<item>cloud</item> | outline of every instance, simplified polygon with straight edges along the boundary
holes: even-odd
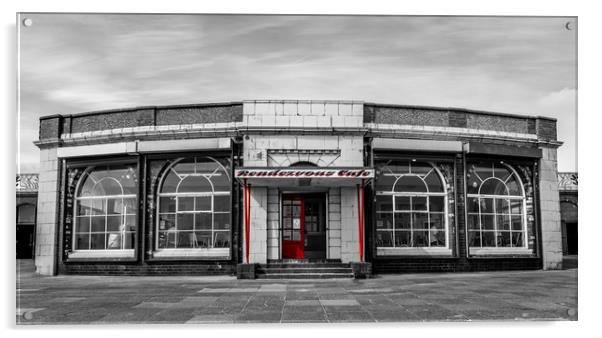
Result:
[[[551,92],[538,99],[537,102],[542,108],[558,109],[560,108],[564,111],[569,113],[573,113],[575,109],[576,97],[576,89],[572,88],[563,88],[563,89],[556,91]]]
[[[351,99],[390,103],[451,106],[514,113],[552,115],[564,121],[570,112],[570,88],[575,88],[576,34],[563,28],[567,18],[347,16],[126,15],[35,14],[33,27],[21,31],[21,55],[22,114],[36,120],[41,115],[135,106],[255,99]],[[23,125],[25,138],[37,136],[37,123]],[[23,147],[23,151],[30,152],[32,147]]]
[[[565,143],[558,149],[558,166],[560,171],[573,171],[577,170],[577,116],[577,93],[576,89],[570,88],[563,88],[560,90],[551,92],[544,95],[537,101],[541,114],[557,118],[557,127],[558,139]]]

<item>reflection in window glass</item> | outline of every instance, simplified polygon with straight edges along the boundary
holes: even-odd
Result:
[[[393,215],[395,215],[395,229],[399,229],[410,230],[412,229],[412,224],[411,219],[412,213],[399,213],[397,212]]]
[[[131,249],[135,247],[137,209],[136,204],[136,195],[137,179],[135,166],[125,165],[112,165],[113,166],[90,167],[82,176],[78,185],[80,189],[76,190],[73,246],[73,250],[118,250]]]
[[[394,197],[395,203],[395,210],[398,211],[411,211],[411,197],[409,196],[396,196]],[[390,200],[391,200],[391,197],[387,196],[386,198]]]
[[[377,195],[376,198],[376,209],[380,211],[393,211],[392,201],[390,197],[388,196]]]
[[[376,243],[378,247],[393,247],[393,234],[392,236],[393,231],[389,230],[378,230],[376,236]]]
[[[428,190],[427,186],[423,178],[413,175],[404,175],[399,178],[394,187],[394,191],[399,192],[427,192]]]
[[[392,162],[381,167],[375,183],[376,191],[376,247],[447,247],[446,219],[445,215],[447,199],[447,195],[441,175],[431,163],[406,161],[402,162]]]
[[[376,217],[376,225],[377,229],[392,229],[393,227],[393,214],[388,212],[377,212]]]
[[[159,214],[157,227],[158,237],[157,245],[159,249],[196,249],[229,248],[231,235],[230,208],[231,204],[230,200],[231,182],[227,166],[212,158],[206,157],[195,157],[179,161],[168,169],[163,178],[158,198],[159,204],[158,208]]]
[[[467,182],[468,186],[467,205],[467,227],[469,231],[468,241],[470,247],[502,247],[506,248],[519,247],[524,247],[523,237],[525,232],[524,209],[525,198],[521,183],[516,173],[509,165],[499,162],[475,162],[467,164]]]

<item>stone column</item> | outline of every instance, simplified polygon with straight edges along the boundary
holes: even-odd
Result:
[[[360,262],[359,245],[359,235],[357,195],[357,187],[341,187],[341,260],[343,263],[356,262]]]
[[[543,156],[540,162],[539,184],[540,206],[540,217],[542,232],[542,237],[543,269],[562,269],[562,238],[560,216],[560,208],[557,175],[557,148],[544,147],[542,150]]]
[[[55,275],[57,272],[56,259],[58,244],[56,240],[58,228],[57,224],[59,176],[58,169],[57,148],[47,148],[45,149],[40,149],[40,162],[39,185],[37,215],[35,250],[35,259],[36,273],[43,275]]]
[[[251,190],[250,233],[249,262],[265,264],[267,261],[267,217],[268,199],[267,188],[263,187],[255,187],[251,186]]]
[[[268,195],[267,199],[268,203],[267,218],[267,258],[276,260],[280,258],[280,246],[281,244],[279,227],[280,223],[280,206],[279,193],[277,188],[270,188],[268,191]]]
[[[328,242],[328,246],[327,251],[328,255],[327,259],[341,259],[341,195],[340,188],[330,188],[328,195],[328,236],[327,234]]]

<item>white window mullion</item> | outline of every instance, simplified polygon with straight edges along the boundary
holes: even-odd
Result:
[[[494,242],[494,246],[498,248],[497,239],[498,230],[497,225],[497,212],[496,214],[497,207],[496,205],[497,199],[495,198],[492,199],[493,219],[493,226]]]
[[[414,222],[414,218],[413,205],[412,207],[413,201],[413,197],[410,196],[410,246],[413,247],[414,247],[414,228],[413,226]]]
[[[392,218],[392,224],[393,228],[392,235],[392,247],[396,247],[396,213],[396,197],[394,194],[392,197],[392,211],[393,209]]]
[[[483,235],[482,222],[481,203],[481,197],[477,198],[478,202],[479,209],[477,219],[478,217],[479,227],[479,247],[483,247]]]
[[[427,246],[431,247],[431,233],[430,226],[431,228],[430,215],[430,200],[429,196],[426,197],[427,209],[427,232],[428,230],[427,237],[428,242]]]

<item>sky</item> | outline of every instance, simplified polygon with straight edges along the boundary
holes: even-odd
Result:
[[[508,113],[549,116],[558,119],[558,139],[565,143],[558,150],[558,171],[577,171],[577,60],[576,19],[567,17],[461,17],[353,16],[208,15],[24,14],[20,19],[31,18],[31,26],[19,25],[19,90],[20,106],[17,172],[27,173],[39,171],[39,152],[32,142],[38,139],[39,116],[139,106],[268,99],[358,100],[368,102],[465,108]]]

